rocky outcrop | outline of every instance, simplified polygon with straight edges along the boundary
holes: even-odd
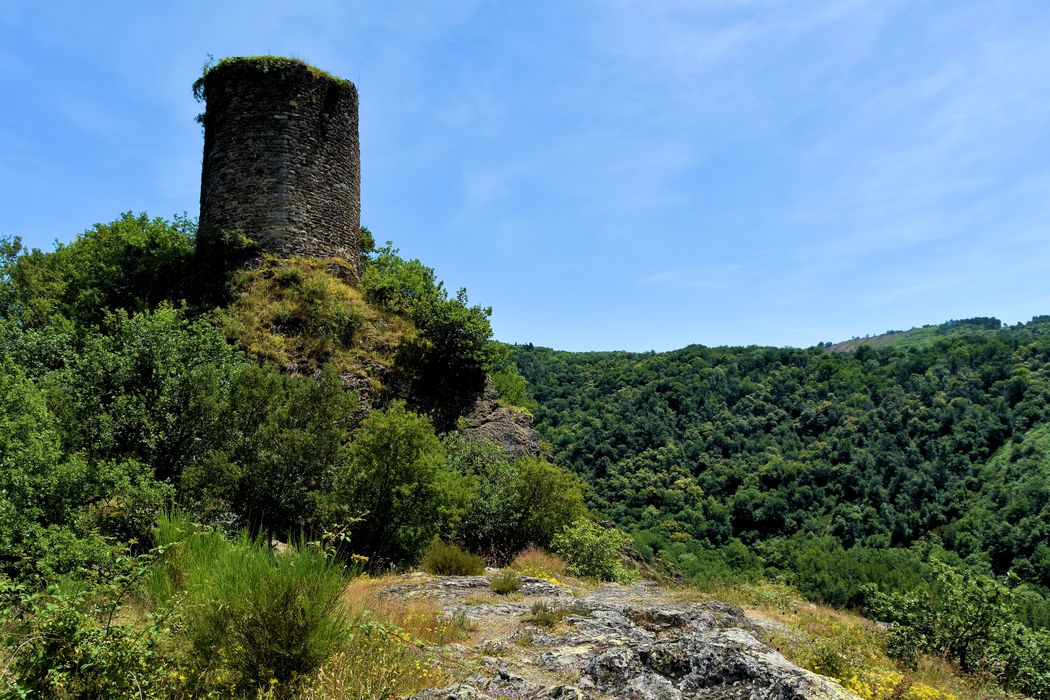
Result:
[[[387,590],[392,595],[433,597],[442,600],[449,615],[463,615],[484,634],[476,652],[481,655],[477,673],[449,687],[425,691],[415,696],[415,700],[452,700],[602,698],[617,700],[669,700],[726,698],[732,700],[857,700],[856,696],[829,679],[798,667],[759,640],[759,631],[737,606],[719,602],[685,603],[652,584],[622,586],[611,584],[592,590],[574,590],[537,579],[527,579],[519,600],[478,600],[489,584],[486,577],[448,577],[407,582]],[[556,626],[548,629],[530,623],[530,610],[536,601],[572,611]]]
[[[513,457],[534,456],[539,455],[539,437],[533,426],[532,417],[526,412],[502,404],[499,400],[499,395],[487,378],[484,391],[472,409],[462,418],[460,432],[469,439],[492,442],[502,447]]]

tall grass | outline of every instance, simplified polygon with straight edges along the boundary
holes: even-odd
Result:
[[[347,698],[358,700],[386,700],[393,697],[406,697],[426,688],[447,686],[466,672],[455,662],[443,656],[441,647],[452,642],[462,641],[468,636],[469,628],[465,617],[444,615],[440,603],[432,599],[387,596],[380,593],[397,579],[362,577],[354,579],[343,594],[343,604],[354,620],[354,635],[342,650],[321,668],[300,696],[300,700],[331,700]]]
[[[508,567],[521,575],[544,579],[552,583],[557,584],[567,576],[567,564],[558,556],[534,547],[529,547],[517,555]]]
[[[167,547],[163,560],[146,580],[144,595],[153,606],[176,602],[185,626],[186,665],[192,675],[187,682],[195,693],[222,689],[240,692],[265,687],[278,697],[290,693],[300,680],[314,672],[338,650],[347,637],[350,621],[339,601],[347,582],[340,568],[329,561],[322,552],[304,546],[286,554],[273,553],[267,545],[243,533],[231,541],[218,531],[202,528],[175,514],[161,517],[156,531],[158,546]]]

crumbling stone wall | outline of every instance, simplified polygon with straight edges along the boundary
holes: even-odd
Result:
[[[256,241],[262,251],[282,256],[340,257],[359,270],[360,184],[360,158],[358,128],[358,98],[355,86],[295,60],[264,57],[224,60],[204,75],[195,88],[207,104],[203,115],[204,137],[199,242],[210,242],[220,231],[239,229]]]

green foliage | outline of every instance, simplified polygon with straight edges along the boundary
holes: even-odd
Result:
[[[762,560],[741,542],[734,539],[719,548],[693,541],[674,542],[662,547],[660,554],[661,559],[683,573],[690,584],[704,588],[716,584],[744,583],[759,581],[765,572]],[[634,532],[635,546],[644,553],[652,548],[647,543],[653,542],[656,536],[650,531]]]
[[[352,529],[354,551],[369,557],[374,564],[412,562],[438,535],[442,524],[456,523],[468,496],[469,485],[446,468],[446,452],[429,419],[409,411],[403,403],[395,402],[388,410],[369,413],[349,447],[347,463],[335,482],[335,504],[341,509],[344,517],[359,517],[361,522]]]
[[[375,251],[376,242],[372,233],[366,226],[361,226],[359,232],[359,251],[361,256],[366,259]]]
[[[571,574],[601,581],[631,582],[635,577],[634,573],[623,566],[620,551],[630,543],[630,537],[613,528],[605,528],[589,520],[581,519],[566,528],[553,539],[553,550],[565,559]]]
[[[586,514],[583,502],[583,487],[576,476],[540,458],[526,457],[515,462],[515,472],[511,484],[519,505],[520,530],[527,543],[545,547],[550,546],[557,535]]]
[[[528,396],[527,381],[514,368],[508,368],[491,373],[490,378],[493,386],[502,401],[508,405],[517,407],[530,412],[535,409],[535,402]]]
[[[849,565],[869,579],[878,565],[870,551],[907,547],[918,541],[939,542],[977,568],[989,567],[997,574],[1013,571],[1044,591],[1050,586],[1046,562],[1050,532],[1050,461],[1042,427],[1050,417],[1050,323],[1032,323],[1021,327],[953,333],[918,348],[862,348],[854,354],[829,353],[822,349],[690,347],[669,353],[565,353],[527,346],[515,348],[513,357],[537,401],[536,426],[552,448],[553,460],[572,469],[592,487],[587,505],[628,529],[653,533],[648,545],[654,556],[674,544],[695,542],[714,551],[736,538],[757,554],[806,578],[808,565],[800,557],[763,544],[784,539],[833,537],[845,551],[861,546],[869,560]],[[821,566],[825,581],[799,581],[801,586],[827,600],[857,604],[859,591],[829,566]],[[914,568],[914,564],[888,557],[880,564]]]
[[[192,86],[194,97],[199,101],[206,100],[205,82],[207,77],[213,73],[248,69],[265,73],[283,71],[292,66],[300,66],[308,70],[311,74],[328,80],[337,85],[347,89],[352,89],[352,83],[345,79],[339,78],[321,69],[306,63],[300,59],[273,55],[259,55],[242,57],[226,57],[213,62],[210,56],[208,61],[204,66],[201,77],[196,80]]]
[[[328,523],[329,507],[326,495],[348,462],[346,440],[355,421],[356,395],[345,390],[336,377],[326,374],[314,379],[288,376],[271,369],[249,365],[240,367],[229,378],[228,388],[218,406],[220,418],[210,438],[210,450],[183,472],[180,484],[184,502],[211,520],[224,521],[230,515],[255,530],[264,529],[281,537],[320,532]]]
[[[61,450],[61,424],[47,408],[43,393],[21,370],[0,358],[0,522],[0,571],[21,579],[48,580],[58,574],[105,567],[118,543],[147,541],[152,519],[172,492],[152,479],[147,469],[135,461],[89,460],[80,455],[64,455]]]
[[[867,592],[872,584],[882,591],[913,591],[925,586],[934,579],[933,569],[928,561],[931,548],[920,543],[908,548],[882,549],[858,546],[845,550],[838,539],[828,536],[818,538],[801,536],[791,538],[772,540],[761,546],[765,564],[777,570],[791,572],[790,579],[793,585],[809,599],[841,607],[856,609],[864,605]]]
[[[923,348],[949,336],[992,335],[1003,327],[1003,323],[995,317],[976,317],[968,319],[951,320],[941,324],[927,325],[907,331],[890,330],[878,335],[852,339],[844,342],[835,344],[827,343],[826,347],[833,352],[846,352],[855,351],[862,347]],[[1038,321],[1039,317],[1034,317],[1032,321]]]
[[[194,225],[186,219],[150,219],[144,214],[133,216],[129,211],[116,221],[97,225],[66,245],[59,244],[54,252],[46,253],[35,250],[13,259],[8,254],[2,275],[5,287],[0,293],[0,314],[30,327],[39,327],[65,319],[81,326],[100,323],[107,312],[121,310],[132,312],[153,308],[162,301],[182,298],[191,290],[186,285],[192,283]]]
[[[0,674],[0,698],[76,698],[121,697],[154,698],[169,697],[171,661],[163,652],[170,635],[166,614],[151,615],[142,620],[120,620],[117,615],[132,588],[146,571],[141,563],[122,557],[120,574],[93,588],[75,587],[69,591],[53,588],[45,592],[31,592],[11,586],[0,586],[0,634],[10,653]]]
[[[487,367],[491,383],[503,403],[525,410],[531,414],[535,409],[537,405],[529,393],[527,380],[521,375],[512,360],[511,346],[493,341],[490,344],[490,354]]]
[[[490,308],[469,305],[466,290],[460,289],[452,299],[432,271],[417,260],[405,261],[389,243],[367,258],[363,283],[366,298],[384,310],[410,319],[418,330],[417,339],[403,348],[400,366],[411,369],[412,402],[430,413],[441,430],[454,428],[455,421],[473,402],[484,388],[485,372],[493,356],[494,348],[491,343]]]
[[[472,575],[480,575],[484,569],[484,559],[463,550],[455,544],[434,541],[423,554],[421,564],[422,568],[429,573],[437,575],[459,576]]]
[[[64,449],[83,452],[93,459],[135,459],[152,467],[157,479],[176,482],[187,465],[202,457],[220,433],[221,413],[215,399],[227,390],[231,375],[246,362],[226,341],[218,325],[208,317],[190,321],[184,312],[163,304],[157,310],[130,315],[122,310],[106,316],[99,331],[87,333],[79,345],[61,359],[61,364],[40,379],[48,389],[49,404],[62,424]]]
[[[521,578],[511,570],[504,570],[491,580],[490,587],[493,592],[499,595],[504,595],[521,590]]]
[[[872,591],[870,607],[875,615],[894,624],[888,647],[893,654],[913,664],[917,653],[940,654],[957,663],[964,672],[990,675],[1003,685],[1040,699],[1050,697],[1050,633],[1028,629],[1015,619],[1014,590],[992,578],[958,570],[941,563],[934,563],[937,585],[932,591],[912,594],[885,594]]]
[[[450,469],[473,482],[473,489],[462,516],[454,528],[446,528],[450,537],[499,564],[505,563],[531,543],[547,548],[555,534],[584,514],[582,485],[577,477],[538,458],[524,458],[512,460],[498,446],[466,440],[454,433],[445,437],[444,441],[448,451]]]
[[[319,550],[305,546],[284,554],[272,552],[266,544],[244,533],[231,542],[218,531],[200,528],[179,517],[162,517],[157,540],[167,551],[148,581],[147,594],[154,605],[177,599],[185,616],[186,657],[183,662],[189,673],[188,685],[195,692],[272,690],[279,696],[288,695],[295,686],[339,649],[345,638],[349,623],[338,602],[347,582],[339,569]]]

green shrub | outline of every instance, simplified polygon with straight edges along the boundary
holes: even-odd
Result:
[[[554,551],[563,557],[573,575],[604,581],[630,582],[635,578],[634,573],[623,566],[619,551],[630,542],[629,536],[613,528],[605,528],[589,520],[580,519],[570,526],[566,526],[561,534],[557,535],[553,541]]]
[[[462,438],[458,433],[444,437],[451,469],[473,481],[475,485],[462,518],[452,532],[450,538],[502,565],[530,544],[546,547],[555,535],[586,512],[583,502],[583,487],[578,477],[542,459],[530,457],[513,460],[497,445]]]
[[[529,396],[527,380],[523,377],[513,365],[508,365],[497,370],[490,369],[489,377],[493,387],[499,395],[500,400],[504,403],[524,410],[531,414],[535,412],[538,406],[537,402]]]
[[[495,348],[490,342],[492,332],[489,318],[492,309],[469,304],[465,289],[461,289],[452,298],[432,270],[417,260],[404,260],[389,243],[375,251],[366,261],[363,288],[367,298],[382,309],[411,319],[418,331],[418,336],[404,348],[398,364],[411,370],[413,397],[418,406],[427,411],[441,430],[453,429],[457,418],[472,405],[484,388],[486,370],[494,356]]]
[[[373,564],[409,564],[417,561],[421,553],[440,533],[442,525],[457,521],[468,497],[468,483],[447,469],[446,452],[429,419],[407,410],[403,403],[396,402],[384,411],[374,411],[366,418],[349,446],[347,464],[336,480],[332,505],[353,517],[361,518],[352,529],[354,552],[367,556]]]
[[[29,327],[41,327],[62,317],[81,325],[97,324],[108,314],[118,309],[134,312],[152,308],[165,300],[175,301],[183,298],[193,283],[194,225],[189,220],[177,218],[170,222],[158,218],[150,219],[144,214],[134,216],[128,211],[112,223],[100,224],[81,234],[71,243],[58,245],[55,251],[46,253],[35,249],[10,262],[8,266],[9,278],[4,313]]]
[[[143,620],[126,619],[118,614],[132,585],[136,583],[142,572],[134,571],[135,561],[123,557],[128,570],[93,588],[80,580],[61,589],[52,586],[46,593],[27,593],[22,589],[0,583],[0,638],[5,649],[0,667],[0,698],[39,698],[89,699],[103,697],[167,698],[171,683],[171,659],[161,652],[169,639],[164,615],[150,616]]]
[[[490,585],[491,590],[495,593],[501,595],[519,591],[521,588],[521,578],[512,571],[506,570],[494,577]]]
[[[870,591],[870,609],[876,617],[894,623],[888,643],[890,654],[913,666],[919,653],[940,654],[956,664],[965,672],[991,676],[1006,689],[1019,691],[1041,700],[1050,698],[1050,632],[1026,627],[1016,620],[1015,591],[995,579],[956,569],[940,562],[931,562],[937,577],[937,585],[930,591],[908,594],[886,594]]]
[[[245,534],[232,542],[216,531],[195,527],[180,518],[163,517],[156,536],[160,544],[169,546],[162,563],[148,581],[147,590],[152,601],[162,601],[176,594],[185,612],[186,635],[189,641],[188,664],[193,671],[192,684],[202,693],[222,689],[235,689],[244,693],[259,688],[271,688],[279,695],[291,692],[297,681],[314,671],[341,647],[349,624],[338,602],[347,582],[340,571],[320,550],[304,547],[285,554],[273,553],[269,547]]]
[[[434,542],[424,553],[422,561],[422,568],[429,573],[437,575],[479,575],[483,572],[485,564],[481,557],[468,553],[453,543]]]

